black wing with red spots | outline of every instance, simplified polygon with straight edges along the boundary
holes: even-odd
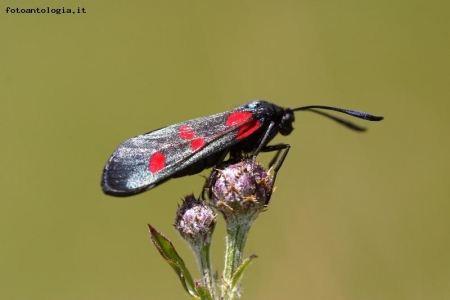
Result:
[[[234,110],[188,121],[162,128],[130,139],[119,145],[109,160],[104,169],[102,181],[102,188],[105,193],[117,196],[129,196],[150,189],[157,185],[174,176],[179,172],[206,158],[231,146],[248,136],[261,127],[261,123],[245,105]]]

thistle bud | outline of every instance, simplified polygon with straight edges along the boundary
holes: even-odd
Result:
[[[243,217],[250,218],[251,221],[257,218],[260,211],[264,209],[266,204],[271,196],[273,188],[272,178],[264,168],[257,162],[253,163],[252,158],[246,157],[238,160],[233,159],[220,165],[212,173],[207,186],[211,204],[219,211],[220,211],[228,222],[232,219]]]
[[[192,195],[187,195],[183,201],[182,205],[178,207],[174,226],[181,236],[189,243],[191,247],[198,249],[211,243],[211,236],[214,230],[216,222],[216,215],[210,207],[203,201],[197,199]]]

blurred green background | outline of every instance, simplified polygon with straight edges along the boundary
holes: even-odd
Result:
[[[188,248],[172,228],[175,211],[182,195],[200,191],[204,179],[198,175],[171,181],[151,191],[129,198],[106,197],[99,188],[102,168],[116,146],[127,138],[170,124],[231,109],[254,99],[265,99],[286,107],[320,104],[362,110],[386,117],[381,124],[352,120],[370,129],[366,134],[356,133],[314,114],[298,112],[294,131],[289,137],[279,137],[273,142],[288,142],[293,147],[278,177],[277,188],[268,211],[260,216],[250,234],[245,256],[255,253],[260,257],[250,266],[243,281],[243,299],[450,299],[450,190],[449,186],[450,6],[448,1],[135,1],[14,1],[1,0],[0,33],[1,146],[0,299],[187,299],[172,269],[162,260],[148,238],[147,222],[161,230],[173,241],[197,278],[196,265]],[[84,7],[87,14],[6,14],[6,6],[21,7]],[[214,239],[214,266],[221,271],[224,229],[221,222]],[[272,155],[262,154],[259,158],[267,164]]]

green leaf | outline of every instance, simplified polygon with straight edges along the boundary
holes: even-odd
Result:
[[[199,299],[199,295],[196,291],[198,287],[196,287],[193,279],[190,273],[186,267],[181,257],[179,256],[170,240],[166,237],[160,232],[150,225],[148,225],[149,227],[152,242],[165,260],[174,270],[178,276],[184,288],[189,295],[194,298]]]
[[[199,295],[201,300],[211,300],[213,299],[211,293],[210,295],[210,291],[207,288],[203,286],[197,285],[196,290],[198,294]]]
[[[237,289],[240,282],[242,278],[244,271],[250,263],[254,258],[257,258],[257,256],[253,254],[249,258],[245,259],[242,263],[237,269],[233,275],[232,278],[231,286],[231,290],[234,291]]]

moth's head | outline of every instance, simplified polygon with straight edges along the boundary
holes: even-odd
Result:
[[[279,125],[279,132],[283,135],[285,136],[290,134],[293,130],[294,129],[292,125],[292,124],[295,120],[294,110],[293,112],[293,110],[289,108],[285,108],[283,111],[283,113],[280,124]]]

